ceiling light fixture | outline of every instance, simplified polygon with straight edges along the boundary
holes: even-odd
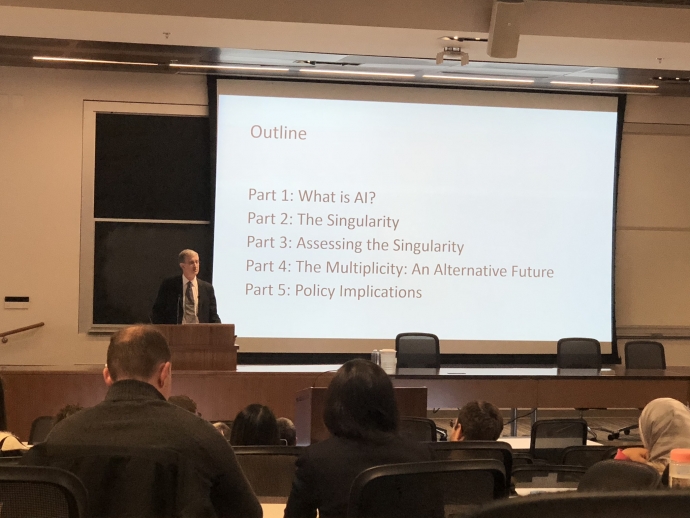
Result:
[[[624,88],[656,89],[660,87],[657,85],[626,84],[607,83],[585,82],[563,81],[550,81],[550,84],[572,86],[599,87]]]
[[[210,64],[206,65],[196,64],[189,64],[171,63],[168,65],[172,68],[206,69],[229,70],[267,71],[270,72],[286,72],[290,70],[289,68],[280,67],[239,65],[214,65]]]
[[[444,36],[438,39],[446,41],[455,42],[488,42],[488,38],[474,37],[451,36]]]
[[[446,75],[424,75],[421,77],[432,79],[447,79],[460,80],[471,81],[494,82],[503,82],[512,83],[529,84],[534,83],[534,79],[521,79],[503,78],[481,77],[464,76]]]
[[[385,77],[414,78],[416,74],[402,73],[374,72],[358,71],[339,70],[317,69],[299,69],[299,72],[307,73],[322,74],[347,75],[372,76]]]
[[[39,61],[58,62],[93,64],[131,65],[134,66],[158,66],[158,63],[138,62],[128,62],[120,61],[102,60],[79,58],[52,57],[44,56],[33,56],[33,60]]]

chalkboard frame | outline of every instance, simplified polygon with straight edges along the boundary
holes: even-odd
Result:
[[[97,220],[94,215],[95,162],[96,152],[96,114],[101,113],[149,115],[164,115],[202,117],[208,117],[208,106],[204,104],[188,104],[144,103],[109,101],[95,101],[85,100],[83,105],[82,150],[82,194],[80,260],[79,311],[78,329],[79,333],[112,333],[123,326],[116,324],[93,324],[94,310],[95,229]],[[173,223],[188,224],[188,223],[210,225],[211,221],[190,221],[180,220]],[[151,223],[156,220],[122,220]],[[176,258],[172,257],[170,262],[175,264]],[[105,218],[98,221],[111,221],[111,219]]]

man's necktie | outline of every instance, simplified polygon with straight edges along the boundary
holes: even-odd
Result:
[[[183,323],[190,324],[198,323],[198,318],[195,311],[195,305],[192,282],[187,282],[186,293],[185,292],[184,312]]]

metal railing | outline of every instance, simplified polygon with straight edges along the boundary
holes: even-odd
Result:
[[[42,327],[46,324],[43,322],[38,323],[23,327],[0,333],[0,339],[3,344],[8,342],[9,339],[7,337],[11,335],[38,328]]]

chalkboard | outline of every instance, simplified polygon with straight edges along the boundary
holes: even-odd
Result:
[[[209,122],[207,117],[99,113],[96,117],[96,133],[94,218],[109,218],[180,220],[209,220],[211,213],[211,190]]]
[[[212,184],[208,117],[165,115],[98,113],[96,117],[96,145],[94,189],[94,208],[95,230],[94,241],[93,324],[128,324],[149,322],[151,309],[161,281],[168,276],[181,275],[177,254],[184,249],[195,249],[200,255],[200,279],[211,281],[213,236],[210,222],[212,211]]]

